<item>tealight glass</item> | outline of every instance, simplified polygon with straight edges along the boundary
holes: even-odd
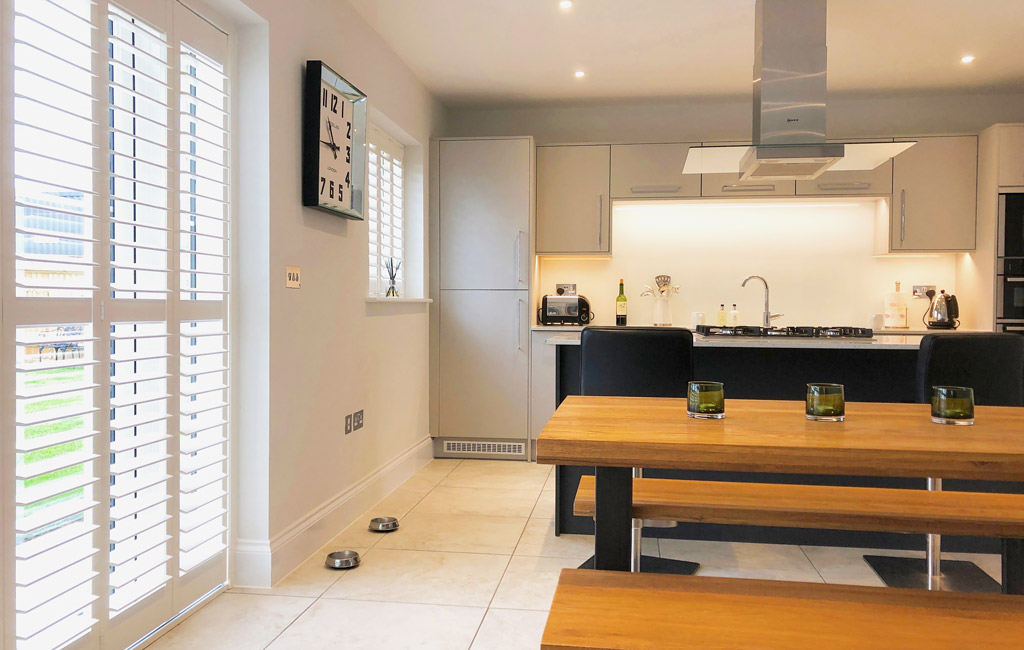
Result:
[[[700,419],[720,419],[725,417],[724,385],[720,382],[706,381],[690,381],[688,385],[687,413],[688,417]]]
[[[931,419],[934,423],[956,425],[974,425],[974,393],[972,388],[956,386],[933,386],[933,394],[931,404]]]
[[[806,407],[805,412],[807,420],[819,421],[840,422],[845,420],[845,403],[844,388],[843,384],[825,383],[807,383]]]

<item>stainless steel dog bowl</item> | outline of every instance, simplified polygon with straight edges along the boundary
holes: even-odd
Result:
[[[350,550],[332,552],[327,555],[325,566],[334,569],[348,569],[357,567],[360,563],[360,557],[358,552]]]
[[[375,532],[390,532],[396,530],[399,526],[398,518],[392,517],[378,517],[370,520],[369,526],[369,530]]]

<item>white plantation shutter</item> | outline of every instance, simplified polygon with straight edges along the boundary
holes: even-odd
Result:
[[[396,287],[400,296],[405,297],[404,286],[405,271],[404,257],[403,172],[404,146],[374,124],[369,124],[367,128],[368,161],[367,172],[367,218],[369,238],[369,296],[384,296],[390,284],[390,278],[385,265],[389,259],[403,263],[397,268]]]
[[[4,150],[3,221],[3,446],[14,462],[3,466],[4,567],[14,567],[13,580],[3,580],[3,619],[14,626],[0,628],[0,648],[8,649],[126,648],[226,580],[229,412],[230,129],[227,36],[175,0],[0,0],[13,28],[12,57],[0,59],[8,83],[3,96],[10,148]]]

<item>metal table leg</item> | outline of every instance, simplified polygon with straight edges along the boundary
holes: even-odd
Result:
[[[928,534],[926,538],[926,559],[873,555],[864,555],[864,559],[886,585],[891,587],[968,592],[1000,593],[1000,585],[973,562],[956,560],[941,560],[941,535]],[[942,487],[941,479],[928,478],[927,488],[932,491],[941,491]],[[1004,575],[1006,570],[1005,549],[1004,545]]]
[[[601,570],[629,571],[631,562],[632,500],[632,468],[619,468],[597,467],[595,481],[595,547],[594,568]]]

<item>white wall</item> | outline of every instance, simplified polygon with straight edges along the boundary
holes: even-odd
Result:
[[[370,115],[401,131],[412,160],[407,160],[410,190],[422,192],[427,171],[427,144],[440,130],[444,110],[377,34],[342,0],[242,0],[258,17],[232,12],[242,23],[240,68],[250,70],[254,87],[259,85],[259,69],[265,70],[265,96],[239,105],[257,136],[261,119],[253,117],[270,108],[262,122],[270,141],[263,169],[244,160],[256,177],[238,179],[239,190],[265,191],[263,211],[236,214],[240,241],[255,246],[236,250],[241,300],[235,356],[240,368],[235,393],[239,411],[236,454],[235,528],[237,532],[235,581],[261,586],[280,578],[333,534],[332,525],[360,513],[430,456],[428,429],[428,318],[426,305],[384,305],[367,303],[367,233],[365,223],[343,219],[301,206],[301,94],[305,60],[320,58],[369,96]],[[344,413],[365,410],[365,428],[346,436],[343,431]],[[285,265],[300,265],[303,278],[301,290],[285,290],[283,277]],[[411,206],[410,214],[422,219],[426,211],[424,204]],[[258,150],[241,132],[239,149]],[[413,263],[423,269],[426,258],[414,255]],[[221,0],[228,9],[235,0]]]
[[[741,281],[750,274],[762,275],[770,282],[772,311],[786,314],[775,325],[840,325],[867,326],[867,314],[883,312],[883,294],[893,290],[895,280],[901,280],[908,297],[912,284],[933,284],[955,293],[955,255],[907,256],[873,256],[875,201],[832,200],[807,203],[711,202],[652,202],[615,205],[612,226],[613,257],[607,259],[540,258],[540,292],[553,294],[556,283],[576,282],[578,292],[590,300],[598,325],[614,325],[614,304],[620,278],[624,278],[631,325],[652,325],[654,298],[639,296],[644,284],[653,286],[656,274],[669,274],[682,290],[671,301],[674,325],[689,327],[692,311],[703,311],[712,325],[720,304],[738,304],[741,324],[760,325],[764,298],[763,286],[756,280],[741,289]],[[914,299],[911,306],[912,325],[920,318],[928,302]]]
[[[656,100],[557,106],[517,106],[493,109],[453,109],[448,112],[444,132],[445,136],[533,135],[538,144],[581,142],[685,142],[747,140],[751,137],[752,102],[750,97],[721,99],[661,101]],[[830,96],[828,110],[828,133],[831,138],[906,136],[963,133],[975,134],[993,123],[1024,121],[1024,93],[965,95],[857,97]]]

